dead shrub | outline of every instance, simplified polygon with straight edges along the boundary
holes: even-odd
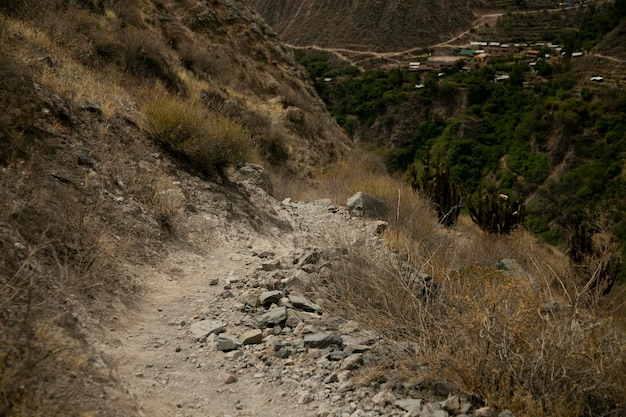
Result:
[[[117,1],[113,6],[112,4],[112,9],[121,21],[128,25],[130,25],[139,28],[143,27],[144,23],[143,17],[137,0],[127,0],[125,1]]]
[[[396,342],[408,342],[415,350],[398,349],[389,359],[396,374],[398,367],[407,367],[401,373],[438,380],[443,377],[464,392],[500,409],[510,408],[517,415],[550,416],[592,416],[624,413],[626,388],[620,382],[626,367],[626,346],[623,338],[624,318],[615,314],[623,307],[617,302],[585,303],[588,291],[570,268],[565,256],[540,245],[524,231],[516,230],[509,235],[495,237],[483,232],[463,216],[452,230],[440,226],[435,213],[428,201],[402,183],[383,175],[375,163],[344,160],[329,169],[321,178],[317,196],[332,196],[339,204],[356,191],[364,191],[382,200],[391,208],[388,220],[391,226],[384,236],[393,253],[361,244],[346,244],[347,257],[327,279],[320,291],[325,291],[331,307],[341,316],[355,319],[386,336],[393,347]],[[524,272],[519,278],[494,268],[504,258],[516,258]],[[434,277],[432,281],[425,281],[423,273]]]
[[[201,77],[212,72],[215,59],[215,57],[211,57],[204,47],[200,45],[194,44],[191,42],[183,42],[178,47],[179,55],[183,66],[194,73],[197,77]]]
[[[269,114],[265,114],[248,107],[243,104],[237,104],[230,102],[227,106],[224,102],[221,107],[222,112],[236,119],[250,131],[257,146],[261,158],[265,161],[272,167],[276,169],[280,169],[289,157],[288,146],[289,134],[284,127],[275,123]]]
[[[190,44],[192,41],[190,37],[187,32],[186,28],[178,21],[173,18],[163,21],[161,25],[162,32],[169,45],[174,49],[178,49],[180,45],[185,44]]]
[[[94,354],[85,346],[85,334],[81,327],[76,306],[80,301],[93,300],[119,289],[118,250],[124,251],[123,242],[110,236],[101,215],[95,214],[102,204],[95,202],[92,207],[84,202],[74,188],[37,170],[45,163],[35,154],[30,162],[9,165],[0,172],[0,193],[2,204],[0,215],[0,370],[0,416],[65,416],[93,409],[96,395],[86,382],[91,378],[108,378],[105,374],[92,366],[89,357]],[[92,301],[89,308],[98,308]]]
[[[173,186],[172,181],[166,177],[158,175],[152,178],[148,185],[151,190],[150,197],[148,201],[150,207],[156,220],[162,228],[170,233],[175,234],[180,227],[179,220],[181,216],[184,204],[184,197],[181,191]]]
[[[437,381],[443,376],[467,394],[473,395],[498,409],[510,409],[517,415],[552,416],[590,416],[619,414],[624,412],[626,391],[622,381],[626,366],[626,349],[622,332],[624,323],[617,323],[615,307],[586,309],[553,302],[558,295],[553,291],[540,291],[531,281],[491,268],[472,266],[447,274],[435,275],[434,296],[424,292],[424,282],[416,278],[425,268],[408,269],[399,258],[364,245],[349,245],[347,258],[328,279],[326,291],[331,305],[344,316],[358,320],[370,328],[383,333],[390,341],[409,342],[416,348],[411,351],[398,350],[399,356],[390,358],[396,366],[412,364],[408,370],[417,378],[427,376]]]
[[[53,0],[42,2],[35,0],[3,0],[0,4],[0,11],[8,16],[17,17],[24,19],[32,19],[45,17],[45,15],[63,5],[66,0]]]
[[[18,64],[0,51],[0,165],[5,165],[27,156],[29,152],[29,137],[32,133],[37,123],[37,110],[41,101],[33,91],[33,85],[29,70]]]
[[[173,69],[164,53],[165,47],[155,38],[148,32],[132,28],[128,28],[123,39],[124,48],[123,51],[123,57],[126,68],[136,77],[141,78],[154,78],[163,82],[170,92],[185,93],[184,85],[180,80]]]

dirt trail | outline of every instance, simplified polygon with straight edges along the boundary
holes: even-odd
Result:
[[[276,358],[270,341],[273,336],[264,334],[264,343],[244,346],[230,353],[218,350],[212,341],[199,340],[193,336],[189,325],[202,321],[219,320],[225,324],[226,332],[240,339],[245,331],[255,327],[258,312],[247,312],[241,300],[266,289],[255,273],[267,259],[283,259],[290,253],[359,232],[353,219],[328,209],[329,202],[280,204],[257,187],[241,185],[240,199],[211,191],[200,180],[189,178],[180,185],[196,209],[184,216],[185,236],[166,244],[168,255],[155,264],[131,266],[128,273],[138,278],[144,290],[143,296],[137,305],[119,313],[102,346],[103,355],[117,372],[117,377],[139,404],[139,415],[152,417],[295,416],[315,416],[318,409],[325,406],[328,387],[319,381],[325,376],[316,364],[316,352],[301,348],[288,359]],[[324,317],[311,313],[299,313],[312,326]],[[294,337],[280,334],[280,343],[290,344]],[[226,384],[225,378],[231,374],[237,380]]]
[[[233,414],[263,416],[289,416],[302,414],[294,406],[287,384],[279,387],[261,386],[260,381],[239,375],[237,383],[226,385],[223,377],[232,370],[232,360],[226,359],[224,354],[197,343],[188,333],[185,324],[191,320],[197,312],[208,309],[208,315],[218,317],[223,314],[222,306],[215,302],[223,288],[209,285],[211,277],[223,277],[244,274],[250,271],[251,266],[250,257],[234,255],[225,247],[212,252],[196,253],[190,248],[180,250],[172,253],[158,265],[140,267],[135,272],[144,278],[146,292],[144,300],[137,312],[123,319],[120,328],[116,329],[114,343],[109,353],[118,364],[118,371],[122,380],[126,381],[131,391],[138,400],[143,416],[219,416]]]

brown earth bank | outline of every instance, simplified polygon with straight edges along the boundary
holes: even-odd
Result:
[[[281,39],[298,47],[304,47],[312,45],[331,48],[344,48],[357,51],[390,52],[432,45],[454,37],[469,27],[474,17],[472,8],[482,2],[424,0],[418,1],[355,1],[351,2],[307,1],[297,0],[277,2],[262,0],[247,0],[248,5],[260,13]]]

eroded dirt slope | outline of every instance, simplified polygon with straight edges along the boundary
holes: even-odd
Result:
[[[282,2],[278,6],[275,2],[264,0],[248,0],[249,5],[259,12],[274,29],[282,40],[300,47],[315,45],[325,47],[345,48],[366,51],[388,52],[408,49],[420,46],[425,47],[451,38],[466,29],[473,19],[473,14],[470,8],[472,2],[460,1],[439,1],[423,0],[416,2],[398,0],[394,1],[380,1],[376,0],[345,2],[313,1],[293,0]]]

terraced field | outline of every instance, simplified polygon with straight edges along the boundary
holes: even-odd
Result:
[[[480,28],[477,33],[481,38],[495,41],[506,42],[550,41],[554,39],[566,29],[576,28],[583,16],[583,8],[566,8],[568,9],[550,10],[518,11],[505,14],[498,19],[497,28],[493,26],[485,26]],[[506,3],[502,0],[501,3]]]
[[[538,10],[553,9],[559,7],[559,1],[551,0],[490,0],[486,3],[488,3],[490,7],[505,9],[522,10]]]

